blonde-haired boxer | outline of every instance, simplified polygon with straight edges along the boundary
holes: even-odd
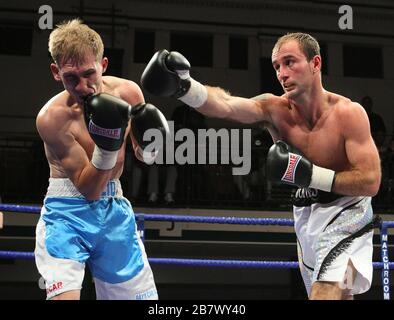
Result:
[[[144,156],[144,142],[142,138],[144,131],[150,128],[159,128],[164,133],[168,131],[168,125],[164,117],[157,108],[144,102],[144,97],[138,85],[129,80],[103,75],[108,65],[108,59],[103,56],[103,41],[97,33],[79,20],[73,20],[61,24],[50,34],[49,48],[53,61],[50,67],[55,80],[62,82],[65,90],[52,97],[37,115],[37,129],[43,141],[50,170],[49,185],[36,231],[36,242],[35,255],[37,268],[46,282],[47,299],[79,299],[86,263],[90,268],[94,279],[97,299],[157,299],[158,296],[152,272],[148,262],[144,247],[137,232],[134,213],[128,200],[123,195],[119,179],[124,167],[126,138],[130,137],[138,157]]]
[[[141,81],[143,88],[156,95],[175,97],[207,116],[229,119],[244,123],[263,123],[268,129],[274,142],[269,152],[267,162],[267,172],[272,181],[285,183],[299,187],[295,195],[294,208],[295,227],[299,246],[300,266],[308,294],[311,299],[349,299],[352,295],[365,292],[370,288],[372,275],[372,239],[374,222],[370,199],[378,192],[381,176],[379,155],[371,136],[367,115],[360,105],[343,96],[323,89],[321,73],[322,61],[318,42],[307,33],[292,33],[279,38],[272,51],[272,64],[284,92],[280,97],[266,93],[251,99],[232,96],[221,88],[205,86],[190,77],[190,64],[182,54],[161,49],[153,56],[142,74]]]

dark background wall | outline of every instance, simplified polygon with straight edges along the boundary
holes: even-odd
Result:
[[[192,75],[204,83],[221,86],[235,94],[250,96],[275,89],[271,83],[278,81],[273,78],[272,67],[264,63],[264,58],[270,58],[273,45],[279,36],[292,31],[306,31],[315,36],[321,43],[324,50],[324,82],[326,89],[343,94],[358,102],[365,95],[369,95],[375,100],[374,110],[384,117],[391,133],[393,118],[392,112],[394,67],[393,58],[393,10],[391,1],[347,1],[353,8],[353,30],[340,30],[338,23],[342,15],[337,12],[341,4],[335,1],[269,1],[259,0],[237,1],[214,0],[210,1],[182,0],[76,1],[63,2],[57,1],[45,2],[52,7],[54,24],[63,20],[80,16],[102,35],[110,61],[109,74],[120,75],[137,82],[146,63],[153,53],[160,48],[175,49],[185,53],[193,65]],[[1,81],[2,103],[0,115],[0,132],[22,132],[35,133],[34,117],[47,100],[62,89],[60,84],[54,82],[49,71],[50,58],[47,49],[47,43],[50,30],[41,30],[38,26],[40,1],[17,1],[10,3],[1,3],[0,18],[3,36],[0,48],[0,66],[4,76]],[[170,99],[159,99],[149,96],[169,117],[177,102]],[[210,120],[215,125],[218,121]]]

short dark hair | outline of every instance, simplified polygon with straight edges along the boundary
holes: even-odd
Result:
[[[277,50],[285,43],[292,40],[296,40],[299,44],[302,51],[306,57],[308,62],[309,61],[315,56],[320,54],[320,47],[318,42],[315,38],[310,35],[305,33],[298,32],[296,33],[289,33],[279,38],[276,43],[273,49],[273,50]]]

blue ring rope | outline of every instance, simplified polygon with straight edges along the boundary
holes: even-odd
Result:
[[[157,214],[135,213],[136,219],[142,218],[147,221],[158,221],[181,222],[211,223],[222,224],[230,224],[253,225],[266,225],[289,226],[293,226],[295,222],[291,219],[271,218],[250,218],[228,217],[197,216],[182,215],[162,214]],[[42,207],[38,206],[27,206],[8,204],[0,204],[0,210],[12,212],[35,213],[40,213]]]
[[[135,215],[137,219],[142,218],[149,221],[158,221],[181,222],[211,223],[222,224],[230,224],[253,225],[266,225],[289,226],[294,226],[294,219],[274,218],[250,218],[228,217],[199,216],[178,215],[166,214],[156,214],[136,213]],[[41,209],[41,206],[28,206],[9,204],[0,204],[0,211],[32,213],[40,213]],[[387,228],[394,228],[394,221],[382,221],[382,224]]]
[[[285,269],[290,268],[294,269],[299,267],[298,262],[292,261],[263,261],[241,260],[231,260],[209,259],[196,259],[174,258],[148,258],[149,262],[153,264],[170,265],[198,266],[221,267],[230,267],[253,268],[272,268]],[[0,259],[9,259],[34,260],[34,252],[0,251]],[[380,269],[384,266],[382,262],[374,262],[373,265],[375,269]],[[389,265],[390,269],[394,269],[394,262],[390,262]]]

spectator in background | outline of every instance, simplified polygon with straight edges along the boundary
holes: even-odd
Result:
[[[205,121],[205,117],[201,113],[189,108],[186,104],[181,104],[175,108],[173,113],[171,119],[174,123],[174,135],[178,130],[185,129],[191,129],[197,137],[198,129],[206,129]],[[175,201],[174,197],[176,192],[176,188],[178,175],[178,171],[177,164],[171,165],[164,165],[166,175],[165,179],[164,196],[164,201],[168,204],[173,204]],[[154,174],[154,170],[152,167],[153,173],[151,182],[153,183]],[[197,179],[194,183],[198,184]],[[175,148],[177,147],[175,144]],[[156,173],[156,177],[158,176]]]
[[[251,169],[250,173],[244,176],[242,175],[234,175],[234,181],[238,189],[242,196],[243,200],[271,201],[271,194],[272,184],[266,177],[266,158],[268,150],[272,143],[272,141],[266,129],[261,127],[252,128],[252,154]]]
[[[383,120],[381,116],[373,111],[373,101],[371,97],[369,96],[364,96],[361,101],[361,105],[363,106],[367,113],[369,120],[370,124],[370,128],[372,136],[379,151],[383,148],[386,134],[386,127]]]
[[[165,183],[163,191],[164,197],[164,201],[167,205],[171,205],[175,203],[174,195],[176,190],[177,171],[175,165],[165,165],[153,164],[149,166],[148,173],[148,184],[147,189],[149,196],[148,202],[152,204],[156,203],[159,198],[160,188],[161,186],[160,181],[160,177],[165,173]],[[163,173],[161,169],[166,169]]]
[[[386,204],[391,205],[394,194],[393,192],[394,186],[394,137],[391,137],[388,143],[387,147],[383,148],[380,153],[382,172],[382,180],[379,193],[378,194],[376,202],[379,202],[379,204]]]
[[[124,176],[126,177],[125,182],[121,181],[127,189],[127,196],[134,205],[141,202],[142,200],[140,197],[140,192],[143,174],[147,174],[146,173],[148,165],[142,161],[137,158],[134,152],[131,152],[132,146],[128,143],[126,147],[125,159],[124,172]]]
[[[150,165],[138,160],[133,153],[130,152],[127,156],[126,162],[130,162],[130,165],[128,165],[130,177],[128,185],[128,194],[135,204],[136,203],[142,201],[146,201],[145,195],[149,195],[147,200],[149,204],[157,204],[159,197],[160,181],[161,173],[162,173],[160,169],[164,166],[166,169],[166,180],[164,188],[164,200],[167,205],[172,205],[175,201],[172,194],[175,194],[177,173],[174,165],[160,165],[154,163]],[[146,194],[141,195],[141,190],[146,186]]]
[[[390,166],[390,162],[388,158],[389,153],[385,144],[386,132],[386,127],[384,122],[381,116],[373,111],[373,99],[369,96],[364,96],[361,101],[361,104],[364,108],[368,116],[370,125],[370,129],[372,137],[375,143],[379,153],[381,163],[382,177],[380,186],[378,194],[373,198],[373,203],[382,203],[386,201],[388,190],[390,183],[388,176],[388,171]]]
[[[176,188],[178,175],[176,164],[165,164],[161,165],[157,164],[148,165],[148,179],[147,184],[148,202],[152,204],[158,203],[160,194],[163,194],[163,199],[166,205],[173,205],[175,201]],[[197,130],[200,129],[206,128],[204,121],[204,116],[200,113],[192,109],[185,105],[181,105],[176,107],[171,118],[174,123],[174,134],[179,130],[184,128],[191,129],[197,136]],[[161,178],[162,176],[165,180],[161,184]],[[163,191],[159,192],[162,187]]]

